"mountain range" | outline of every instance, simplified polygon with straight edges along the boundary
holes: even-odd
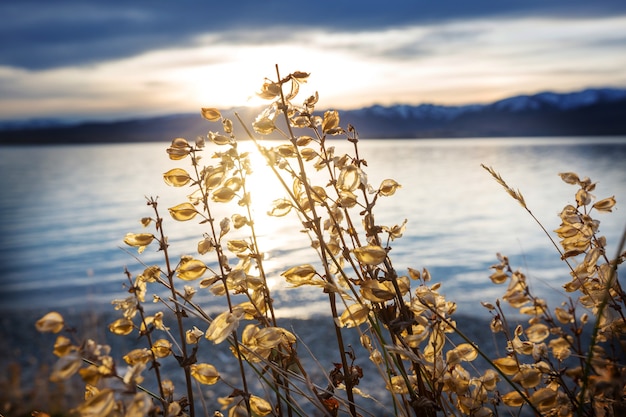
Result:
[[[456,106],[446,106],[433,104],[384,106],[376,105],[354,110],[339,111],[342,125],[352,124],[357,129],[360,138],[438,138],[463,137],[587,136],[594,135],[626,135],[626,89],[603,88],[567,93],[545,92],[533,95],[522,95],[508,98],[491,103]],[[216,128],[197,114],[180,114],[175,115],[108,122],[92,122],[72,123],[55,120],[39,120],[27,122],[6,122],[0,125],[0,144],[88,143],[168,141],[175,137],[194,138]],[[245,120],[253,121],[260,108],[239,108],[224,111],[225,117],[232,117],[235,111]]]

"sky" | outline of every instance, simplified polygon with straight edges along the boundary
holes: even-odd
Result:
[[[318,108],[349,109],[372,105],[413,104],[429,103],[447,105],[486,103],[511,96],[546,91],[567,92],[596,87],[626,87],[626,2],[622,0],[469,0],[386,0],[323,0],[294,2],[266,0],[197,1],[123,0],[3,0],[0,6],[0,121],[54,118],[77,120],[110,120],[198,111],[200,107],[226,108],[260,103],[256,95],[265,77],[275,78],[277,64],[282,75],[298,70],[312,73],[303,95],[317,90],[321,96]]]

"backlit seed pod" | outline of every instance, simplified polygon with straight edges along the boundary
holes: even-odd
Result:
[[[537,323],[527,328],[525,332],[530,342],[539,343],[546,339],[549,335],[549,329],[546,325],[541,323]]]
[[[215,108],[202,108],[201,111],[202,117],[203,117],[208,120],[213,122],[217,121],[221,118],[221,114],[219,110]]]
[[[391,300],[396,296],[395,290],[392,283],[388,281],[382,283],[374,279],[365,281],[361,286],[361,293],[362,297],[369,301],[376,302],[383,302]]]
[[[363,304],[356,303],[349,306],[340,316],[339,320],[341,327],[345,327],[349,328],[356,327],[366,322],[370,311],[369,307]]]
[[[209,132],[208,137],[213,143],[220,146],[223,145],[229,144],[231,140],[228,136],[223,135],[213,132]]]
[[[452,365],[457,364],[463,361],[467,361],[469,362],[474,360],[477,358],[478,352],[471,344],[467,343],[462,343],[455,348],[451,350],[446,353],[446,361],[448,365]]]
[[[175,148],[189,148],[190,146],[187,140],[183,138],[176,138],[172,140],[171,146]]]
[[[273,202],[271,209],[266,213],[270,216],[276,217],[280,217],[284,216],[289,213],[292,207],[292,203],[288,200],[284,199],[278,199]]]
[[[202,261],[195,259],[183,259],[177,269],[177,277],[184,280],[188,281],[197,279],[201,277],[205,272],[207,270],[207,266]]]
[[[341,171],[337,180],[337,186],[340,190],[347,191],[354,191],[358,188],[361,183],[361,176],[360,170],[357,166],[353,165],[346,165]]]
[[[322,131],[325,133],[331,133],[338,128],[339,124],[339,113],[334,110],[332,111],[326,111],[323,118],[322,125]]]
[[[191,179],[188,173],[183,169],[179,168],[175,168],[170,170],[163,174],[164,181],[168,185],[176,187],[181,187],[187,184]]]
[[[134,327],[133,322],[126,318],[120,318],[115,321],[109,325],[109,330],[113,333],[119,335],[127,335],[131,333]]]
[[[261,117],[257,118],[253,124],[254,131],[260,134],[265,135],[272,133],[276,128],[273,120],[267,117]]]
[[[533,388],[540,384],[542,376],[542,374],[537,368],[523,367],[512,379],[513,381],[521,384],[526,389]]]
[[[237,329],[239,322],[243,317],[245,313],[242,309],[234,309],[232,313],[229,311],[224,312],[217,316],[211,323],[205,334],[205,338],[212,341],[216,344],[218,344],[225,340],[233,331]]]
[[[270,100],[276,97],[280,94],[281,89],[279,84],[272,82],[265,82],[262,86],[261,91],[257,93],[258,97],[265,99]]]
[[[310,284],[313,278],[316,274],[316,270],[313,266],[309,264],[293,267],[282,273],[281,276],[285,277],[286,281],[291,284],[295,286]]]
[[[78,352],[73,352],[69,354],[61,357],[60,357],[55,364],[53,368],[49,379],[53,382],[58,382],[66,380],[76,373],[80,368],[82,364],[82,358]]]
[[[522,406],[525,402],[524,398],[516,391],[513,391],[506,394],[501,397],[503,402],[508,406],[511,407],[518,407]]]
[[[64,356],[77,348],[71,344],[71,340],[65,336],[59,335],[56,340],[54,345],[54,349],[53,353],[59,357]]]
[[[155,238],[153,234],[147,233],[137,233],[139,234],[131,233],[127,233],[124,238],[124,243],[130,246],[137,247],[144,247],[150,244],[153,240]]]
[[[543,412],[549,410],[554,407],[556,403],[558,395],[557,391],[550,388],[542,388],[532,393],[530,400],[533,405]]]
[[[381,263],[386,259],[387,253],[382,247],[375,245],[370,245],[356,248],[352,251],[355,255],[360,263],[367,265],[377,265]]]
[[[616,202],[614,195],[613,197],[603,199],[594,203],[592,207],[597,210],[603,212],[612,212],[612,209]]]
[[[247,217],[239,214],[234,214],[231,218],[233,225],[235,229],[238,229],[248,224],[248,222]]]
[[[556,339],[551,340],[548,344],[552,352],[552,354],[557,360],[562,361],[566,359],[571,355],[570,344],[565,338],[561,337]]]
[[[153,344],[151,349],[154,354],[157,358],[163,358],[169,356],[171,353],[171,344],[168,340],[164,339],[157,339]]]
[[[37,321],[35,325],[37,330],[40,332],[46,332],[59,333],[64,327],[64,321],[62,316],[57,312],[49,312]]]
[[[301,136],[296,139],[296,144],[298,147],[302,147],[308,145],[312,140],[313,142],[313,138],[309,136]]]
[[[226,187],[221,187],[213,192],[211,196],[212,200],[215,202],[221,203],[225,203],[230,201],[234,198],[236,194],[234,190],[232,188]]]
[[[586,190],[580,189],[576,194],[576,201],[579,207],[580,206],[584,206],[588,205],[591,201],[591,196]]]
[[[249,249],[249,243],[242,239],[234,239],[236,240],[231,240],[227,242],[227,249],[234,253],[241,253]]]
[[[517,373],[519,369],[517,361],[511,357],[506,357],[502,358],[498,358],[493,361],[496,366],[506,375],[513,375]]]
[[[300,150],[300,154],[304,161],[310,161],[320,155],[316,152],[316,151],[310,148],[305,148]]]
[[[143,392],[138,392],[133,398],[132,402],[127,407],[124,416],[127,417],[140,417],[144,416],[149,415],[152,404],[151,398],[147,394]]]
[[[153,359],[152,353],[149,349],[145,348],[139,348],[132,350],[126,354],[123,358],[126,363],[132,366],[139,363],[146,364]]]
[[[213,365],[204,363],[200,363],[198,364],[194,364],[190,366],[191,375],[197,380],[201,383],[207,385],[211,385],[215,384],[219,380],[220,376],[217,370]]]
[[[295,148],[292,144],[284,144],[277,147],[276,150],[280,156],[284,157],[285,158],[291,158],[296,156],[297,152]]]
[[[381,184],[378,191],[380,195],[386,196],[390,196],[394,194],[395,194],[396,190],[402,186],[395,181],[396,180],[390,179],[385,179]]]
[[[183,138],[175,138],[172,142],[171,146],[167,150],[168,155],[171,160],[180,160],[184,158],[190,154],[191,148],[188,142]]]
[[[168,208],[170,214],[173,219],[179,221],[187,221],[193,219],[198,213],[195,208],[191,203],[186,202],[170,208]]]
[[[571,323],[572,322],[574,318],[572,314],[565,310],[559,307],[555,308],[555,315],[558,321],[563,324]]]
[[[108,388],[103,389],[95,395],[91,397],[86,401],[78,406],[75,410],[79,416],[107,416],[114,408],[116,404],[114,392],[111,388]]]
[[[194,325],[193,329],[189,330],[186,331],[186,342],[189,344],[197,344],[200,339],[204,334],[204,333],[195,326]]]
[[[482,384],[483,382],[483,387],[488,390],[491,391],[495,390],[497,386],[497,382],[501,379],[500,378],[496,371],[492,369],[489,369],[485,371],[485,373],[481,378]]]
[[[574,185],[579,183],[580,181],[578,175],[572,172],[566,172],[564,173],[559,173],[559,175],[564,182]]]
[[[264,399],[254,395],[250,396],[250,408],[254,415],[263,416],[269,415],[273,410],[273,409],[270,403]]]

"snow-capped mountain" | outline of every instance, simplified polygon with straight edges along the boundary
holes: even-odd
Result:
[[[444,137],[485,136],[527,136],[620,135],[626,134],[626,89],[604,88],[567,93],[544,92],[533,95],[522,95],[508,98],[488,104],[479,104],[459,106],[444,106],[431,104],[382,106],[378,105],[356,110],[342,112],[342,118],[357,127],[363,137]]]
[[[570,110],[582,107],[589,106],[599,103],[608,103],[626,99],[626,90],[604,88],[606,89],[587,89],[582,91],[569,93],[564,93],[545,92],[534,95],[522,95],[501,100],[494,103],[491,106],[496,109],[501,110],[514,111],[541,110],[547,108],[556,108],[560,110]]]
[[[626,89],[605,88],[603,89],[587,89],[579,92],[565,93],[544,92],[533,95],[521,95],[508,98],[488,104],[479,104],[456,106],[448,106],[432,104],[422,104],[414,106],[405,104],[386,106],[376,105],[356,110],[344,112],[357,116],[374,116],[387,118],[418,119],[451,120],[464,114],[486,110],[492,110],[514,112],[548,110],[560,110],[565,111],[598,104],[626,100]]]

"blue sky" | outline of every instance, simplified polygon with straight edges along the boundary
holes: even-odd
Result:
[[[626,87],[626,1],[537,0],[371,1],[319,0],[312,2],[260,1],[135,1],[5,0],[0,5],[0,120],[40,118],[107,119],[196,111],[200,106],[226,107],[258,103],[253,96],[265,77],[272,77],[277,63],[283,73],[296,70],[311,72],[308,88],[321,92],[320,107],[353,108],[374,104],[417,103],[456,104],[485,103],[513,95],[547,91],[572,91],[590,87]]]

